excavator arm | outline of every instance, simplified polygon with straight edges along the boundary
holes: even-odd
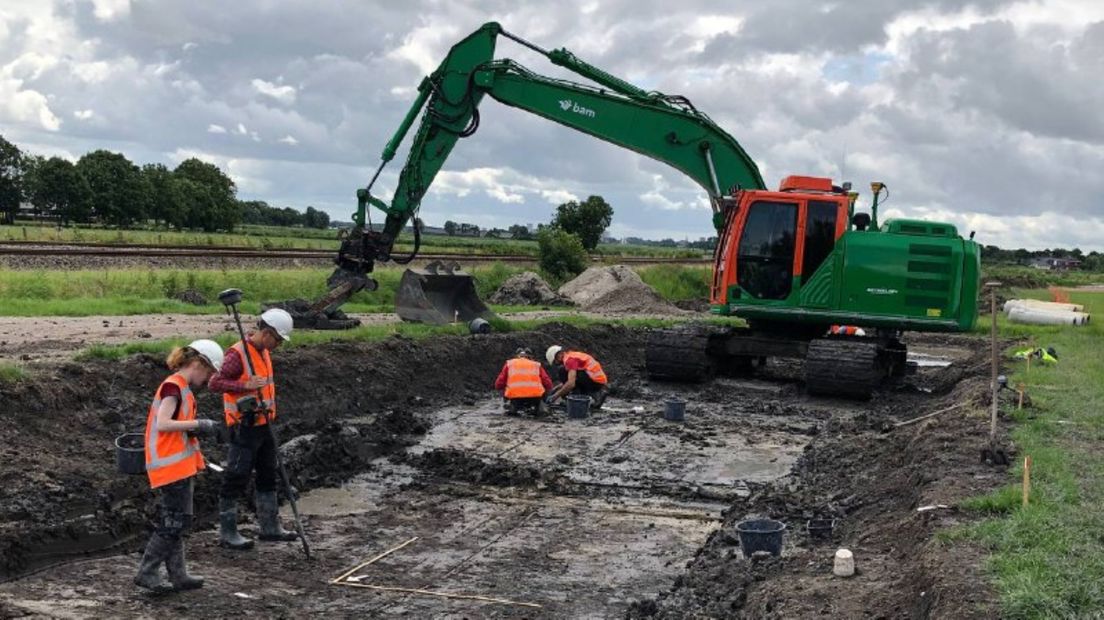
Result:
[[[498,23],[489,23],[453,46],[441,65],[418,86],[418,96],[383,152],[380,165],[368,187],[358,191],[358,209],[354,216],[354,228],[343,242],[329,286],[356,289],[377,260],[411,261],[420,247],[419,226],[414,226],[414,252],[405,257],[392,257],[393,244],[408,222],[415,217],[422,199],[459,139],[473,135],[480,125],[479,105],[485,94],[506,105],[518,108],[665,163],[683,172],[706,190],[712,203],[714,226],[722,228],[734,188],[761,189],[765,187],[757,166],[738,142],[683,97],[645,91],[582,61],[564,49],[548,51],[503,30]],[[539,75],[508,59],[494,60],[495,44],[500,36],[513,40],[599,86],[595,87]],[[370,193],[382,169],[393,157],[420,113],[421,121],[390,203]],[[386,214],[382,231],[373,231],[369,225],[369,206]]]

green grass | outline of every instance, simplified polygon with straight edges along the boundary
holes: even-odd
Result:
[[[670,301],[678,301],[709,298],[712,275],[712,266],[696,266],[656,265],[641,268],[637,270],[643,281],[654,288],[661,296]]]
[[[0,384],[10,384],[18,381],[24,378],[25,374],[25,370],[23,366],[18,364],[7,362],[0,362]]]
[[[1036,346],[1055,346],[1061,362],[1051,367],[1033,364],[1029,373],[1024,362],[1008,360],[1010,384],[1024,383],[1035,407],[1011,413],[1017,422],[1012,432],[1020,463],[1010,472],[1010,484],[988,495],[964,501],[961,507],[987,515],[981,522],[946,535],[945,539],[966,538],[983,544],[993,553],[986,564],[1001,597],[1003,618],[1087,617],[1104,611],[1104,452],[1099,448],[1104,440],[1104,357],[1100,353],[1104,344],[1104,330],[1099,322],[1083,327],[1009,325],[1001,316],[1000,334],[1023,339]],[[1072,293],[1072,300],[1098,316],[1104,316],[1104,294]],[[1030,506],[1021,507],[1022,456],[1032,457],[1032,492]],[[1028,291],[1026,296],[1045,297],[1045,290]],[[984,331],[989,322],[983,317]]]
[[[159,270],[121,269],[117,270],[32,271],[16,270],[0,270],[0,316],[82,316],[166,313],[216,314],[224,311],[216,298],[219,291],[233,287],[242,289],[246,295],[241,310],[256,314],[261,302],[294,298],[312,299],[324,294],[328,269],[255,270]],[[376,271],[373,276],[381,283],[378,291],[357,293],[345,308],[354,312],[392,311],[402,271],[397,268],[385,268]],[[470,269],[479,295],[486,299],[506,278],[522,270],[518,267],[497,263]],[[185,289],[199,290],[211,303],[196,307],[171,298]]]

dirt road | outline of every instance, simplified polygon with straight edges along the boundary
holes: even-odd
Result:
[[[887,433],[890,423],[975,398],[985,389],[984,345],[966,338],[926,337],[913,343],[951,358],[950,366],[934,365],[865,403],[811,399],[801,394],[798,365],[772,364],[752,378],[724,378],[696,387],[649,382],[641,373],[645,332],[608,326],[584,330],[553,324],[535,332],[413,341],[396,337],[379,343],[341,343],[285,350],[278,357],[285,452],[299,488],[316,559],[307,563],[294,544],[264,545],[249,553],[234,553],[215,547],[212,519],[218,479],[206,472],[198,482],[198,525],[190,543],[190,563],[210,581],[202,591],[157,598],[136,594],[130,583],[153,503],[144,483],[114,474],[110,438],[141,423],[146,400],[162,371],[153,357],[137,356],[121,363],[62,364],[50,375],[0,392],[0,485],[9,501],[0,503],[0,581],[0,616],[42,614],[57,617],[241,616],[562,618],[635,616],[702,617],[910,616],[985,617],[993,598],[981,580],[977,550],[928,545],[934,531],[967,518],[955,510],[915,511],[926,503],[946,504],[1001,484],[1003,473],[977,464],[977,451],[987,427],[982,420],[955,414]],[[556,341],[581,346],[603,360],[615,384],[607,409],[583,420],[504,418],[487,388],[502,361],[519,344],[541,348]],[[734,523],[753,514],[781,519],[789,526],[782,558],[755,563],[743,558],[734,542]],[[419,540],[355,574],[357,584],[486,597],[496,602],[330,584],[332,577],[415,536]],[[862,573],[849,581],[831,577],[830,557],[838,545],[854,549]],[[665,422],[658,414],[658,403],[673,393],[690,401],[685,424]],[[812,517],[836,518],[834,541],[811,540],[803,525]],[[205,393],[200,411],[215,411],[217,402]],[[220,445],[204,449],[216,463],[224,457]]]

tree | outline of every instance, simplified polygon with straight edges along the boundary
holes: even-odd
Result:
[[[533,238],[526,226],[518,224],[516,224],[509,227],[508,231],[511,238],[517,240],[527,240]]]
[[[147,179],[141,174],[141,170],[122,154],[101,150],[97,150],[82,156],[75,166],[88,183],[91,190],[91,203],[93,215],[106,224],[121,227],[146,219],[153,192]]]
[[[92,215],[91,197],[92,192],[87,181],[73,163],[58,157],[52,157],[46,160],[36,161],[25,179],[27,199],[37,208],[57,216],[64,226],[72,222],[89,222]]]
[[[198,227],[207,231],[220,230],[232,230],[241,220],[240,208],[236,196],[236,184],[215,165],[190,157],[173,170],[173,176],[195,183],[204,188],[211,203],[207,204],[206,200],[200,201],[204,207],[200,210],[212,219],[201,223]],[[194,198],[199,195],[189,188],[189,194]]]
[[[553,225],[578,236],[586,250],[595,250],[603,234],[612,221],[613,209],[602,197],[592,195],[582,202],[570,201],[558,206],[556,214],[552,221]]]
[[[446,221],[443,227],[445,231],[448,236],[454,236],[457,232],[458,226],[456,222],[450,220]]]
[[[18,212],[23,193],[23,176],[24,158],[19,148],[0,136],[0,211],[3,215],[3,221],[8,224],[14,223],[15,217]]]
[[[182,208],[181,197],[178,190],[179,185],[174,182],[173,172],[162,164],[145,164],[141,169],[142,174],[150,188],[149,209],[147,215],[150,219],[170,225],[180,226],[184,218],[182,214],[177,212]]]
[[[326,212],[314,209],[312,206],[308,206],[303,218],[303,225],[308,228],[325,229],[329,226],[330,218]]]
[[[585,270],[588,255],[580,239],[576,235],[556,227],[548,227],[541,230],[537,235],[538,245],[538,262],[542,271],[554,280],[563,281]]]

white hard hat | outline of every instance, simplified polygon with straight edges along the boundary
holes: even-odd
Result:
[[[278,308],[274,308],[264,311],[260,318],[266,325],[276,331],[280,338],[285,341],[290,340],[290,335],[293,328],[293,320],[291,316],[287,311]]]
[[[555,364],[555,358],[558,353],[562,351],[563,347],[556,345],[552,345],[547,349],[546,354],[546,358],[549,365]]]
[[[224,353],[222,347],[217,343],[208,339],[200,339],[190,343],[188,347],[194,350],[216,371],[220,371],[224,358]]]

